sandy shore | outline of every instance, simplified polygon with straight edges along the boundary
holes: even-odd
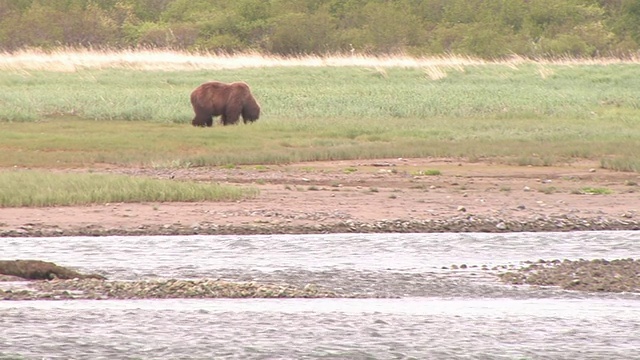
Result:
[[[549,167],[511,166],[486,162],[467,162],[454,159],[380,159],[306,163],[277,166],[242,166],[231,169],[223,168],[163,169],[106,167],[92,171],[169,179],[176,181],[196,181],[256,187],[261,191],[257,198],[236,202],[174,203],[123,203],[82,206],[42,208],[0,208],[0,237],[102,235],[239,234],[378,232],[469,232],[612,230],[640,230],[638,193],[640,177],[637,173],[616,172],[600,169],[597,162],[579,162]],[[86,172],[88,168],[56,171]]]

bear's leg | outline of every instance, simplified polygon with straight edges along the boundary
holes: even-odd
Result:
[[[195,116],[192,121],[192,125],[195,126],[212,126],[210,125],[212,121],[211,119],[212,115],[212,113],[211,112],[199,107],[195,106],[194,105],[194,110]]]
[[[209,118],[201,119],[197,119],[197,118],[192,121],[192,125],[194,126],[201,127],[209,126],[208,127],[212,126],[212,120],[210,116]]]
[[[211,127],[213,124],[213,116],[209,116],[206,120],[206,125],[207,127]]]
[[[228,109],[222,117],[223,125],[232,125],[237,123],[240,117],[241,112],[240,110],[232,109]]]
[[[205,126],[207,122],[207,118],[205,116],[201,115],[196,115],[192,121],[192,125],[195,126]]]

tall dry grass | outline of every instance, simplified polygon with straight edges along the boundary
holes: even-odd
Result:
[[[85,69],[121,68],[139,70],[164,70],[171,71],[194,70],[210,70],[267,67],[344,67],[348,66],[380,68],[399,67],[412,68],[455,67],[492,64],[498,64],[516,67],[522,64],[536,63],[542,65],[589,65],[634,64],[640,63],[640,54],[631,55],[626,58],[604,58],[582,59],[569,57],[550,59],[533,59],[521,57],[516,55],[506,58],[493,61],[488,61],[465,56],[447,55],[428,57],[413,57],[402,54],[381,55],[361,54],[341,54],[321,56],[314,55],[292,56],[287,57],[254,53],[230,54],[194,53],[157,49],[113,50],[78,49],[63,48],[55,50],[45,51],[38,49],[26,49],[8,53],[0,53],[0,70],[39,70],[69,72]]]

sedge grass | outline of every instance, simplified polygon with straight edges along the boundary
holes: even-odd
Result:
[[[80,205],[126,202],[163,202],[232,201],[255,197],[259,191],[255,188],[243,188],[213,184],[194,183],[133,177],[118,175],[94,174],[74,174],[52,173],[41,171],[16,170],[0,172],[0,207],[30,207]]]
[[[295,63],[294,59],[277,59],[265,66],[252,63],[262,58],[223,58],[230,64],[236,59],[242,66],[172,68],[170,54],[164,59],[150,62],[166,66],[163,71],[107,63],[101,66],[85,64],[67,72],[27,66],[0,66],[0,167],[89,167],[101,163],[158,167],[260,164],[275,164],[302,161],[396,157],[459,157],[471,159],[494,158],[524,165],[548,165],[573,159],[598,159],[606,167],[637,172],[637,157],[640,147],[640,82],[640,65],[634,58],[629,61],[541,62],[521,60],[494,63],[455,58],[413,63],[374,58],[388,63],[346,61],[339,67],[328,61]],[[188,125],[193,113],[187,96],[196,85],[211,79],[223,81],[245,80],[250,84],[263,109],[261,120],[249,126],[194,128]]]
[[[378,119],[383,118],[394,124],[397,119],[447,117],[508,119],[578,118],[619,116],[634,117],[640,107],[640,84],[633,80],[640,76],[640,64],[586,65],[547,65],[552,74],[541,76],[537,65],[527,63],[517,67],[495,64],[464,66],[442,67],[448,75],[435,80],[419,68],[389,68],[382,77],[376,70],[364,67],[287,67],[230,69],[211,71],[143,71],[116,69],[82,70],[71,73],[44,71],[0,71],[0,121],[37,121],[50,116],[71,115],[94,120],[133,120],[159,122],[188,123],[193,116],[189,100],[189,93],[201,83],[210,80],[229,81],[244,80],[251,85],[264,110],[262,121],[304,121],[308,125],[319,119],[332,119],[338,123],[344,118]]]

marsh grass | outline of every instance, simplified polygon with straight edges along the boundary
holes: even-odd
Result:
[[[90,167],[99,163],[166,167],[265,165],[305,161],[402,157],[462,157],[474,161],[490,158],[523,165],[543,166],[573,159],[600,159],[603,167],[637,172],[640,131],[640,81],[640,65],[636,59],[589,61],[534,61],[516,58],[496,63],[456,57],[424,59],[400,57],[273,58],[250,54],[233,57],[156,52],[120,53],[80,52],[16,53],[0,60],[0,166],[65,167]],[[188,93],[200,83],[214,79],[222,81],[244,80],[250,84],[264,111],[259,121],[251,125],[202,129],[189,126],[192,114]],[[66,61],[73,66],[62,70],[58,66]]]
[[[601,159],[601,167],[603,168],[612,169],[620,171],[636,172],[640,172],[640,158],[638,155],[638,147],[635,147],[636,155],[630,154],[626,154],[622,157],[606,158]]]
[[[187,124],[193,116],[188,97],[193,88],[208,80],[232,81],[243,80],[249,83],[264,109],[262,119],[281,129],[300,132],[322,130],[329,135],[333,132],[351,139],[386,140],[385,130],[395,129],[409,133],[424,124],[429,132],[429,121],[446,121],[452,118],[472,119],[474,123],[465,127],[471,137],[477,133],[503,131],[509,136],[509,129],[494,123],[483,124],[481,120],[509,123],[520,121],[532,122],[541,119],[578,119],[584,121],[606,121],[610,118],[632,118],[638,114],[640,85],[633,81],[640,73],[640,65],[613,65],[555,66],[554,75],[543,79],[537,74],[535,65],[522,65],[514,69],[503,65],[487,64],[448,69],[448,77],[432,81],[418,68],[388,68],[386,78],[375,77],[364,67],[290,67],[256,68],[210,71],[141,71],[117,69],[81,70],[70,73],[43,71],[0,71],[0,91],[4,103],[0,110],[0,120],[13,122],[34,121],[57,116],[76,116],[83,119],[100,120],[129,120]],[[446,138],[456,134],[455,128],[426,134]],[[327,129],[327,122],[341,125],[334,129]],[[377,120],[382,122],[368,126],[368,122]]]
[[[208,201],[233,201],[258,196],[258,190],[250,187],[244,188],[214,184],[195,183],[153,179],[116,175],[94,174],[72,174],[52,173],[41,171],[16,170],[0,172],[0,207],[30,207],[98,204],[124,202],[167,202],[176,201],[185,202]]]

